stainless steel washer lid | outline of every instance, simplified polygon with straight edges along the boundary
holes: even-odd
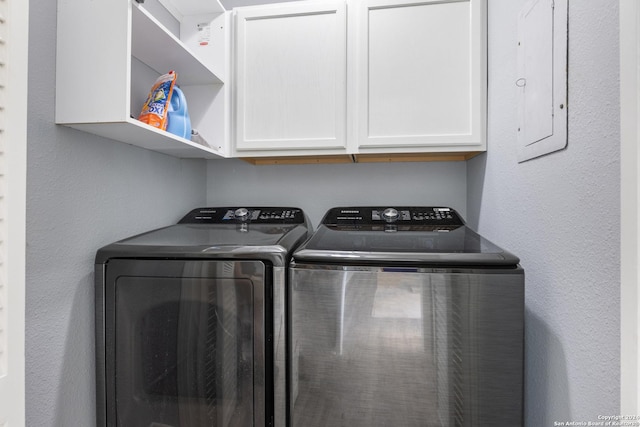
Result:
[[[113,258],[147,258],[242,259],[259,259],[269,261],[274,265],[280,266],[285,265],[290,252],[309,236],[311,227],[302,209],[282,207],[255,207],[249,208],[227,207],[206,207],[191,210],[178,224],[154,230],[113,243],[98,250],[96,257],[96,264],[102,264]]]
[[[294,261],[334,263],[339,264],[368,264],[383,263],[406,264],[426,266],[474,266],[513,267],[518,264],[519,258],[487,240],[465,225],[461,217],[452,208],[438,207],[340,207],[329,210],[318,229],[309,240],[293,253]]]

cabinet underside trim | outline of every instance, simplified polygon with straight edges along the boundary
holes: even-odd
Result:
[[[420,153],[392,154],[370,154],[323,156],[297,156],[275,157],[246,157],[241,159],[254,165],[281,165],[304,164],[326,164],[349,163],[372,163],[395,162],[419,162],[442,161],[466,161],[485,151],[469,151],[467,152]]]

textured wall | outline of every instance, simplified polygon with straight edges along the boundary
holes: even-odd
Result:
[[[618,2],[614,0],[572,1],[569,5],[569,144],[566,150],[520,164],[516,160],[517,100],[515,82],[517,78],[516,51],[517,15],[525,0],[489,0],[489,92],[488,153],[468,162],[468,210],[472,225],[478,225],[481,233],[519,255],[526,273],[526,425],[532,427],[553,425],[554,421],[596,421],[598,415],[619,414],[620,382],[619,279],[619,193],[620,171],[619,163]]]
[[[440,205],[454,207],[461,215],[466,216],[466,167],[464,162],[402,163],[360,164],[254,166],[240,160],[215,161],[208,162],[208,178],[207,183],[208,205],[295,205],[303,209],[309,216],[315,229],[326,211],[331,207],[349,205]]]
[[[183,161],[55,125],[53,121],[55,71],[56,1],[32,3],[30,10],[29,96],[27,228],[26,325],[26,406],[28,426],[90,427],[95,424],[93,270],[93,259],[98,248],[126,236],[175,222],[188,210],[205,202],[206,167],[204,161]],[[105,96],[96,86],[95,100]]]

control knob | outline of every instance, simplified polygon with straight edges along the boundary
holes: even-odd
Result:
[[[240,208],[235,210],[234,215],[235,218],[242,222],[246,222],[249,218],[249,210],[245,208]]]
[[[384,220],[388,223],[392,223],[397,221],[399,216],[399,214],[397,210],[393,208],[388,208],[386,209],[385,209],[382,215]]]

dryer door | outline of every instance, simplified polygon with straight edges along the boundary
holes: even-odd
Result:
[[[265,362],[265,343],[272,341],[265,334],[265,295],[267,266],[261,261],[110,260],[106,266],[106,284],[104,288],[106,415],[108,426],[128,427],[227,426],[263,426],[265,422],[265,388],[269,375]]]

